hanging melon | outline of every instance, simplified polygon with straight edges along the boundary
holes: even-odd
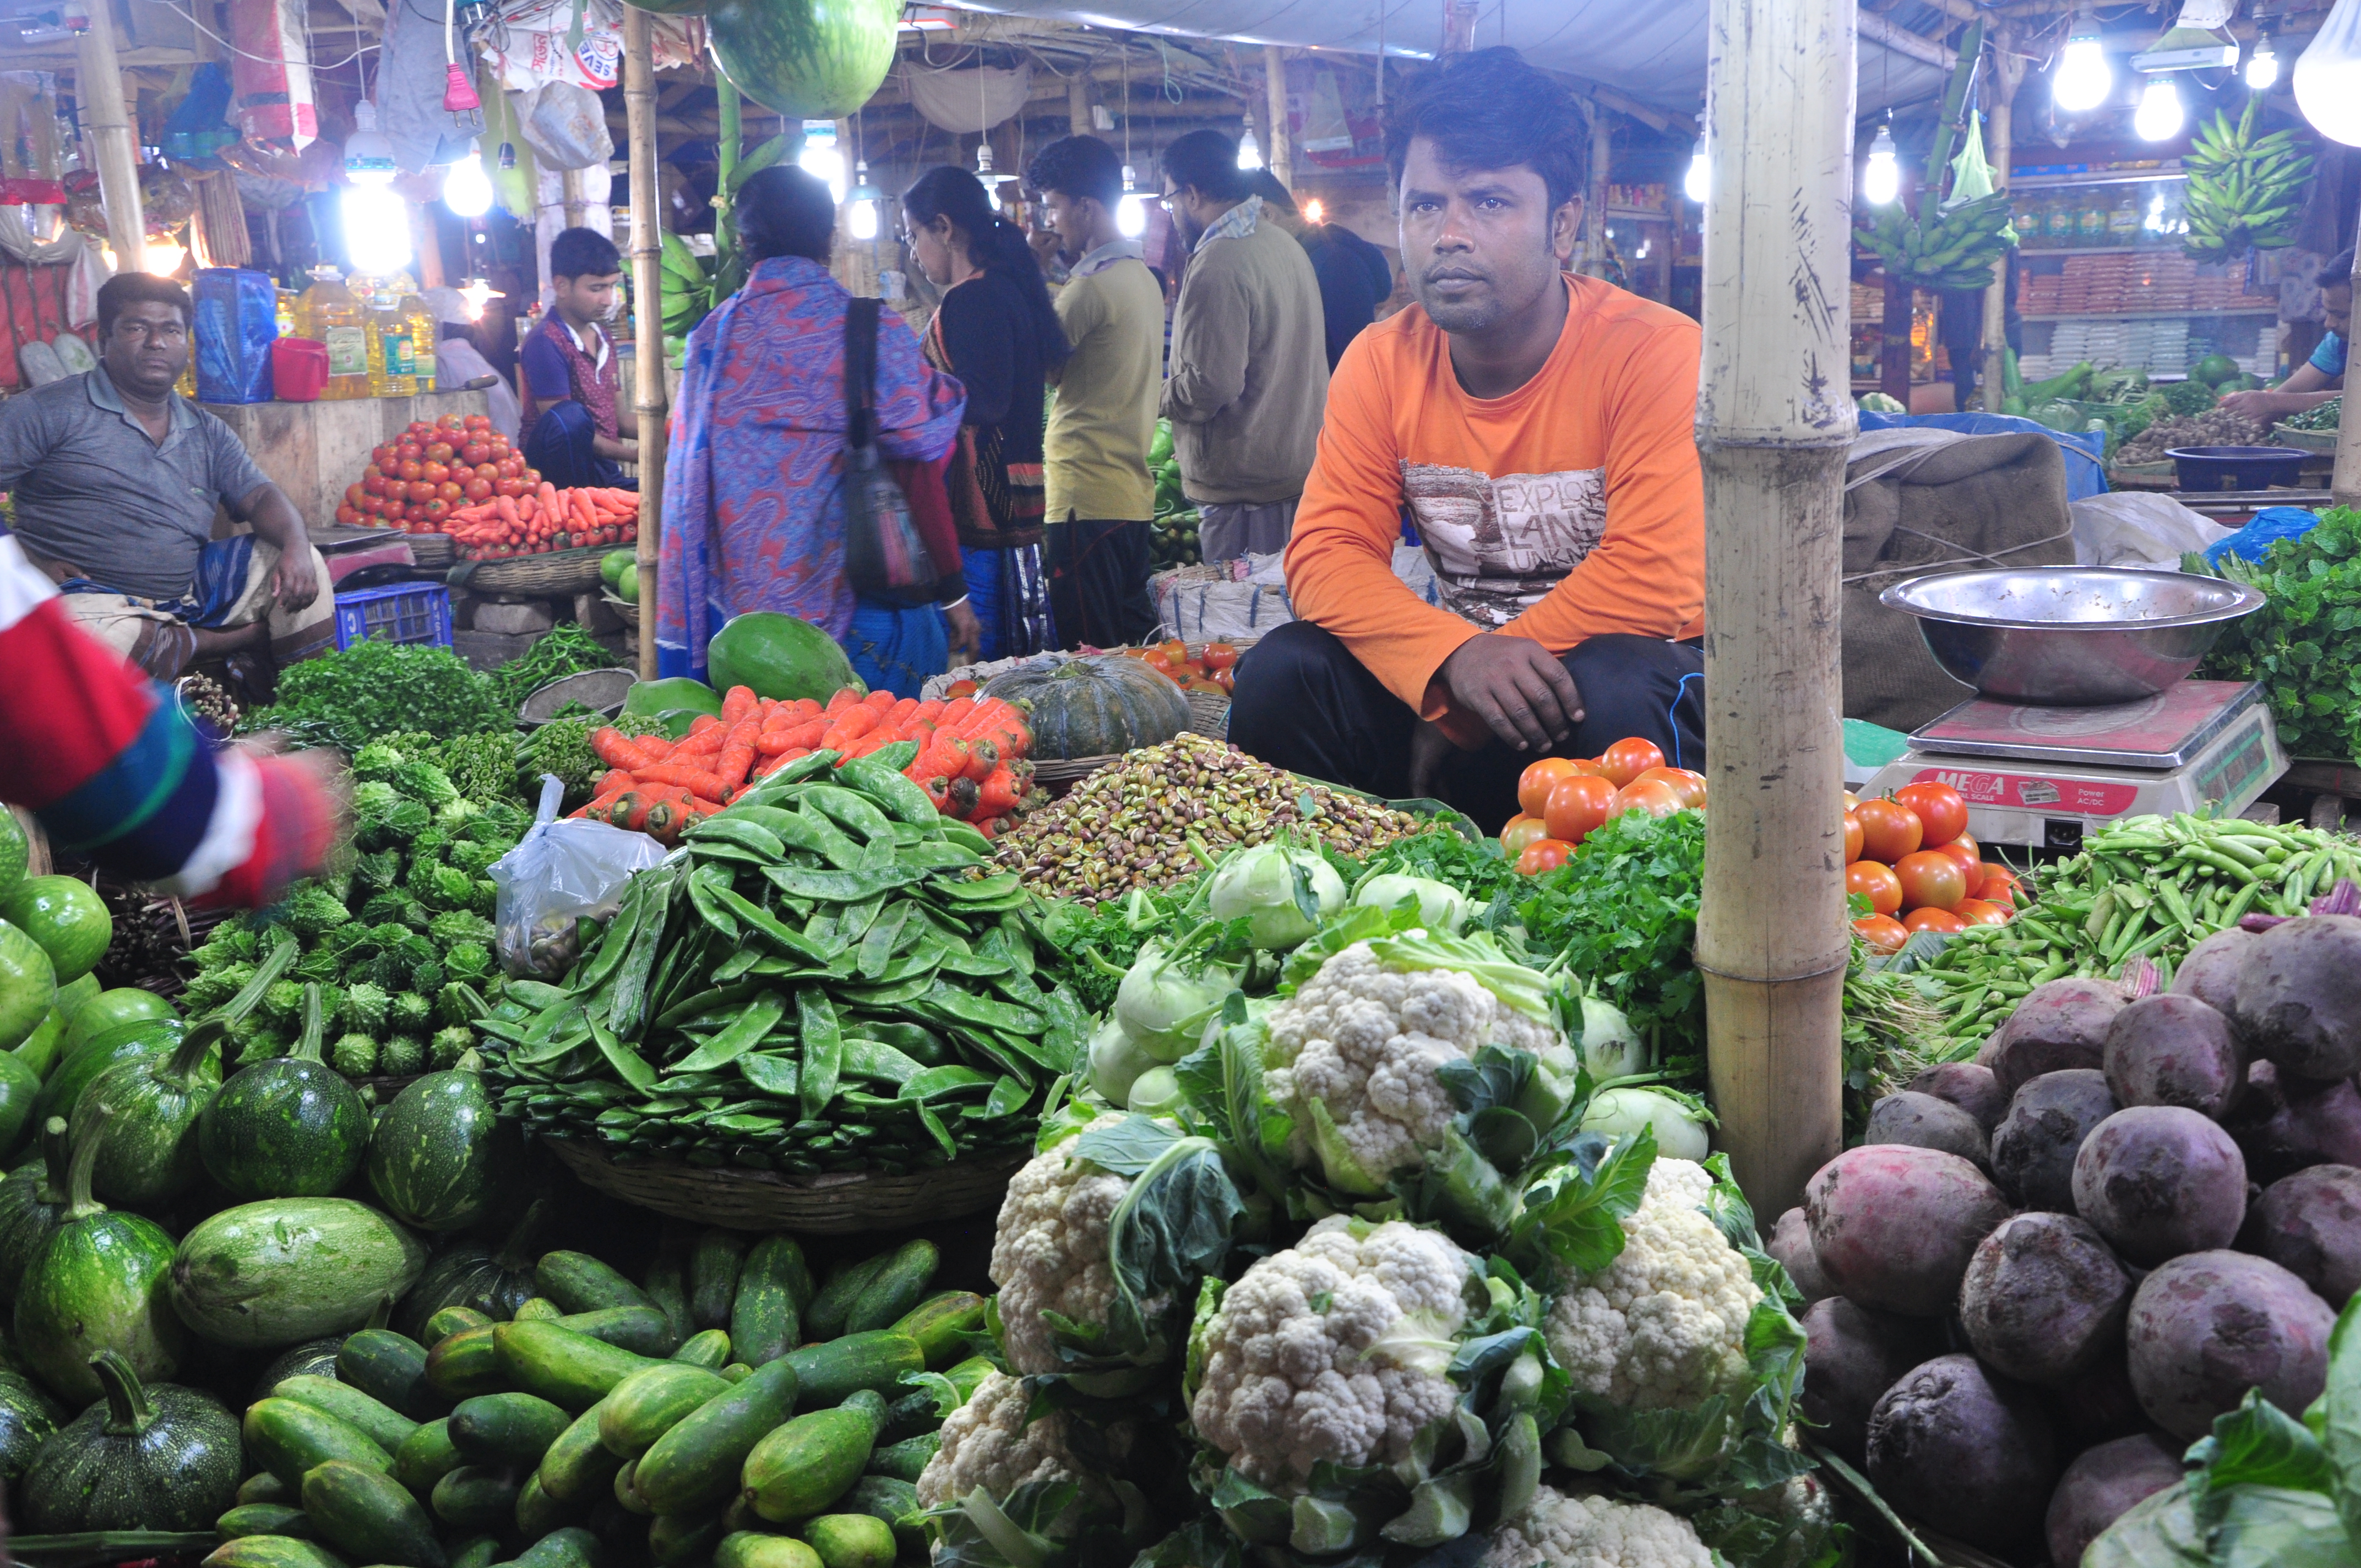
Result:
[[[708,0],[708,25],[716,57],[727,76],[747,97],[789,118],[841,118],[852,114],[869,100],[884,80],[895,55],[903,0]]]
[[[996,675],[983,688],[987,696],[1027,706],[1034,740],[1031,755],[1035,760],[1108,756],[1168,741],[1189,726],[1191,715],[1187,695],[1173,681],[1140,660],[1121,655],[1098,655],[1049,664],[1028,665]]]

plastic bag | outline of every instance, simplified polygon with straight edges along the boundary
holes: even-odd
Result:
[[[2153,492],[2122,491],[2070,502],[2078,565],[2105,567],[2151,566],[2177,572],[2183,554],[2204,551],[2234,536],[2235,532],[2213,522],[2167,495]]]
[[[566,171],[608,162],[613,155],[614,145],[602,105],[596,93],[566,82],[553,82],[519,97],[522,133],[544,168]]]
[[[544,773],[536,820],[518,846],[490,867],[489,873],[498,889],[496,914],[498,952],[504,970],[510,976],[551,981],[563,977],[580,954],[580,921],[611,916],[631,874],[660,862],[668,851],[650,836],[582,819],[557,817],[566,786],[555,775]]]
[[[2319,523],[2317,512],[2292,507],[2271,507],[2257,511],[2244,528],[2205,548],[2203,554],[2208,565],[2218,569],[2224,555],[2233,554],[2248,561],[2260,561],[2271,544],[2282,540],[2301,537]]]

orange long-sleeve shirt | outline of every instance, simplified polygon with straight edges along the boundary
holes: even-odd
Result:
[[[1396,696],[1469,747],[1488,733],[1474,716],[1454,712],[1435,672],[1466,640],[1489,630],[1532,638],[1560,652],[1594,635],[1620,631],[1674,640],[1701,634],[1704,589],[1703,481],[1692,434],[1701,335],[1691,319],[1592,278],[1569,277],[1570,309],[1558,343],[1538,375],[1511,395],[1479,400],[1461,389],[1450,362],[1447,336],[1415,305],[1357,335],[1335,370],[1318,447],[1285,560],[1294,613],[1330,630]],[[1429,605],[1392,573],[1390,557],[1406,502],[1436,571],[1443,604]]]

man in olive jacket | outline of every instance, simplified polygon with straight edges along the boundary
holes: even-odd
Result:
[[[1160,412],[1170,421],[1186,496],[1199,508],[1202,556],[1208,562],[1282,550],[1289,540],[1296,505],[1313,460],[1328,389],[1324,318],[1317,277],[1301,247],[1287,230],[1262,217],[1262,199],[1250,192],[1234,138],[1210,128],[1180,137],[1163,153],[1167,208],[1191,253],[1177,304]]]

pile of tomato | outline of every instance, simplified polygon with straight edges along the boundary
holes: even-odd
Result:
[[[1647,739],[1627,738],[1613,744],[1597,759],[1545,758],[1530,765],[1521,775],[1517,791],[1521,812],[1501,829],[1500,843],[1521,874],[1539,874],[1560,866],[1584,839],[1611,818],[1636,808],[1662,817],[1685,809],[1702,809],[1706,803],[1706,778],[1694,771],[1670,767],[1661,749]]]
[[[1193,652],[1183,640],[1172,639],[1145,647],[1120,649],[1121,653],[1142,660],[1191,692],[1228,696],[1232,691],[1238,650],[1228,641],[1215,641],[1202,644]]]
[[[1984,861],[1974,839],[1967,833],[1968,807],[1957,789],[1936,781],[1907,784],[1893,795],[1863,801],[1848,792],[1844,817],[1847,893],[1865,899],[1873,913],[1854,921],[1854,928],[1873,949],[1895,951],[1917,930],[1956,933],[1972,925],[2004,925],[2014,916],[2017,881],[2006,867]]]
[[[451,514],[465,506],[500,497],[521,498],[535,493],[541,478],[486,415],[451,413],[432,422],[412,422],[399,440],[375,447],[359,481],[348,487],[335,519],[345,526],[388,527],[412,532],[442,532]]]

